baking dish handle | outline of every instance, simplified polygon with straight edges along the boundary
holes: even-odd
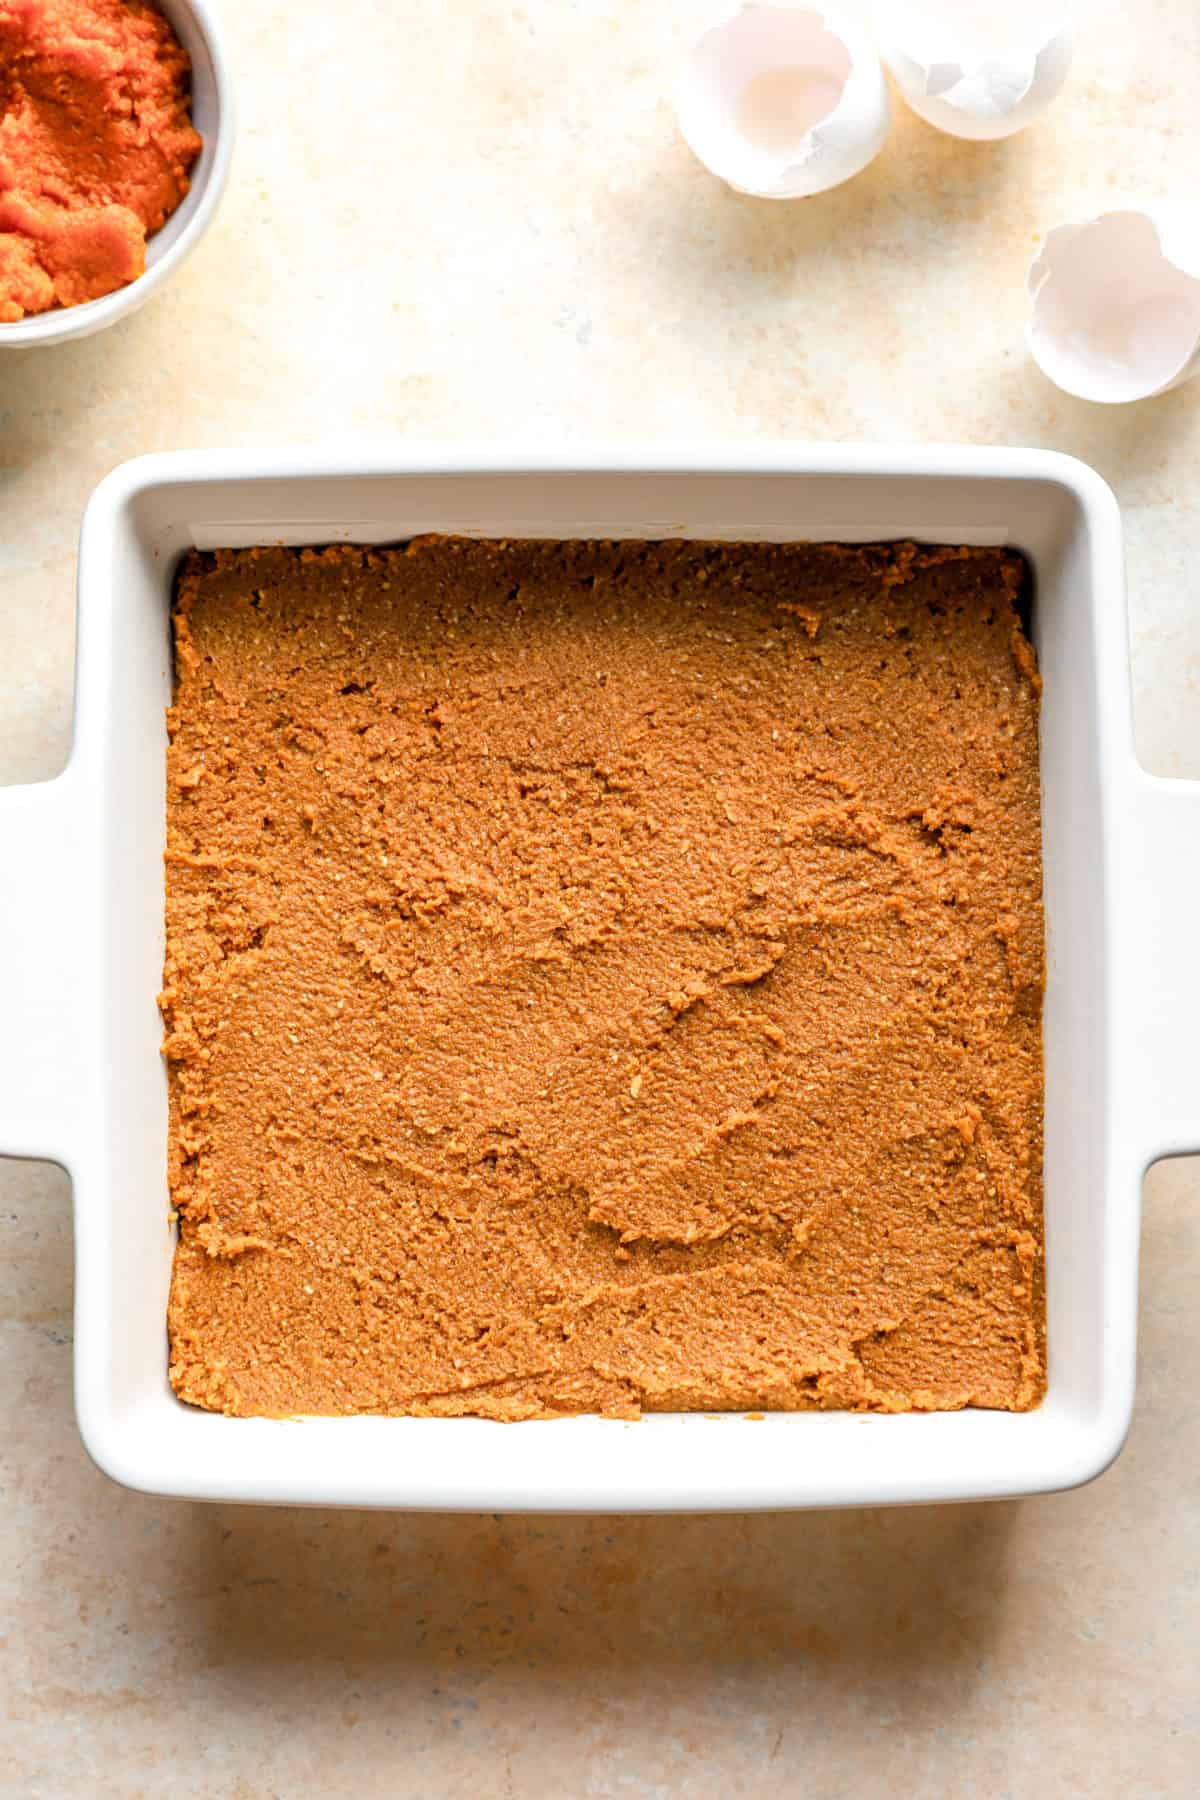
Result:
[[[1146,1123],[1145,1161],[1200,1152],[1200,782],[1139,775],[1134,794],[1134,840],[1140,848],[1138,864],[1125,873],[1136,885],[1139,899],[1126,972],[1130,984],[1128,1016],[1135,1021],[1125,1077],[1135,1084],[1140,1116]]]
[[[0,788],[0,1155],[63,1160],[79,1096],[80,990],[73,977],[79,953],[79,917],[72,888],[72,783],[66,775],[45,783]]]

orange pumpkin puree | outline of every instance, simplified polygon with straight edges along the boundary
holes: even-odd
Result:
[[[0,0],[0,323],[98,298],[134,280],[144,271],[146,236],[160,228],[184,198],[202,141],[190,122],[190,61],[164,16],[145,0]]]

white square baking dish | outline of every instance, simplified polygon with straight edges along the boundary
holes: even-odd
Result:
[[[1120,523],[1114,499],[1097,475],[1072,460],[1038,451],[737,445],[715,450],[627,447],[571,456],[423,447],[352,459],[315,453],[184,454],[145,458],[116,470],[93,495],[81,533],[75,736],[67,770],[53,782],[0,792],[0,1152],[58,1160],[73,1177],[77,1252],[75,1372],[79,1429],[97,1464],[131,1488],[195,1498],[432,1509],[663,1510],[859,1505],[1008,1496],[1067,1487],[1096,1476],[1120,1449],[1133,1398],[1140,1185],[1155,1157],[1200,1148],[1200,1080],[1191,1046],[1200,988],[1193,919],[1200,882],[1200,784],[1152,779],[1133,756]],[[755,540],[898,538],[1017,545],[1035,569],[1034,630],[1046,686],[1041,730],[1047,939],[1045,1159],[1049,1393],[1033,1414],[653,1416],[634,1424],[589,1418],[504,1425],[477,1420],[339,1419],[235,1420],[191,1410],[167,1386],[165,1317],[172,1243],[165,1175],[167,1103],[156,1000],[163,951],[164,709],[170,694],[169,598],[176,559],[189,546],[398,540],[426,530],[497,536],[683,536]]]

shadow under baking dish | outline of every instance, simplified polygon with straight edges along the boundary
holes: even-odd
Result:
[[[205,454],[144,458],[110,475],[88,507],[81,547],[76,737],[69,768],[57,782],[0,795],[0,820],[29,874],[8,930],[54,952],[12,973],[23,1056],[14,1058],[0,1102],[0,1144],[13,1153],[51,1156],[69,1167],[75,1186],[77,1245],[76,1395],[81,1432],[99,1466],[131,1487],[204,1499],[445,1509],[667,1510],[881,1504],[1016,1495],[1072,1485],[1096,1475],[1121,1447],[1133,1392],[1137,1238],[1141,1175],[1154,1156],[1187,1148],[1186,1085],[1166,1054],[1145,1074],[1147,1042],[1158,1025],[1168,1052],[1181,1021],[1146,1014],[1171,1005],[1166,943],[1185,923],[1183,911],[1149,929],[1144,894],[1170,886],[1169,839],[1200,818],[1190,784],[1153,782],[1133,761],[1119,516],[1106,486],[1084,466],[1045,452],[759,446],[706,452],[625,448],[557,467],[536,457],[423,447],[372,465],[296,454]],[[172,1249],[165,1176],[166,1094],[156,997],[163,967],[164,709],[171,692],[169,609],[173,569],[183,550],[258,543],[390,542],[428,531],[487,536],[878,540],[1013,544],[1029,557],[1035,580],[1033,632],[1045,681],[1041,752],[1047,950],[1045,1185],[1049,1394],[1037,1412],[884,1416],[848,1414],[652,1415],[632,1424],[587,1417],[504,1425],[473,1419],[230,1419],[181,1406],[167,1385],[165,1319]]]

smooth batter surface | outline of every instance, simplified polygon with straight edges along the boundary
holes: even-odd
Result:
[[[170,1305],[171,1382],[184,1400],[238,1414],[371,1411],[523,1417],[579,1410],[1032,1407],[1044,1391],[1041,1258],[1042,952],[1036,669],[1016,611],[1026,572],[1015,553],[882,547],[502,544],[426,539],[399,550],[253,551],[189,557],[179,577],[168,790],[166,1017],[171,1099],[171,1189],[181,1226]]]
[[[190,62],[163,14],[145,0],[0,0],[0,323],[97,298],[133,281],[144,269],[147,234],[160,228],[188,192],[190,170],[202,147],[190,121]]]

